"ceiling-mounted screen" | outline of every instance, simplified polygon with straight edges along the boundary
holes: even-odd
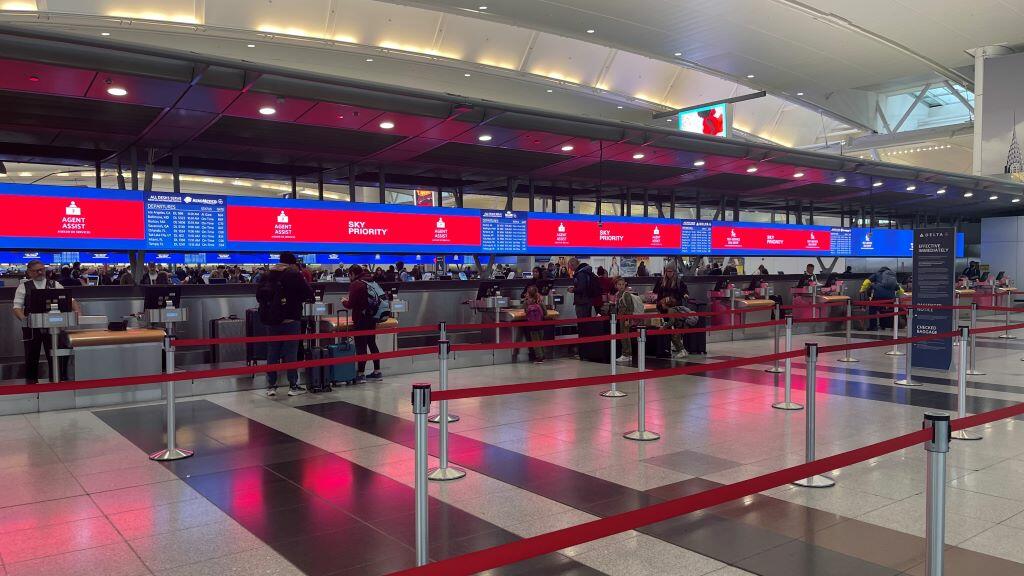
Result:
[[[140,192],[90,189],[73,187],[6,184],[0,186],[0,213],[7,215],[0,229],[0,247],[31,249],[67,249],[128,250],[143,249],[145,241],[144,206]]]
[[[681,131],[712,136],[728,137],[730,129],[730,109],[728,104],[721,103],[684,111],[678,113],[678,126]]]
[[[681,229],[679,221],[653,218],[640,218],[538,213],[530,213],[527,225],[527,243],[532,253],[541,254],[562,253],[599,255],[604,254],[679,254],[681,246]]]

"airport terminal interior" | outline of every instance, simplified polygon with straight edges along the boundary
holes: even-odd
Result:
[[[1024,0],[722,0],[0,0],[0,576],[591,576],[1024,576],[1024,425],[1024,263]]]

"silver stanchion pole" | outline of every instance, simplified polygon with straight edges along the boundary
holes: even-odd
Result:
[[[440,400],[439,405],[439,411],[437,423],[439,424],[439,466],[428,472],[428,479],[435,481],[447,481],[459,479],[466,475],[465,470],[449,465],[448,452],[448,443],[449,439],[448,426],[451,421],[449,417],[447,400]],[[439,370],[440,380],[443,384],[442,390],[447,388],[447,363],[450,345],[448,340],[439,342]]]
[[[798,410],[803,409],[803,406],[791,400],[792,359],[787,357],[784,361],[784,401],[772,404],[773,408],[784,410]],[[786,316],[786,333],[785,337],[786,345],[786,352],[792,351],[793,321],[792,316]]]
[[[966,417],[967,386],[968,346],[965,345],[960,347],[958,371],[957,410],[958,418]],[[960,430],[952,433],[952,439],[972,441],[975,440],[981,440],[982,436],[971,433],[966,430]],[[968,342],[969,327],[961,325],[960,329],[962,342]]]
[[[976,334],[969,334],[969,349],[970,347],[969,363],[967,371],[967,375],[985,375],[984,372],[977,370],[976,365],[976,361],[977,357],[976,352]],[[978,306],[976,302],[972,302],[971,307],[970,330],[973,331],[977,326],[977,316]]]
[[[1010,318],[1011,311],[1009,310],[1012,308],[1011,303],[1012,301],[1010,292],[1006,292],[1006,304],[1004,312],[1004,323],[1005,329],[1004,334],[1000,335],[999,338],[1004,339],[1016,339],[1016,336],[1011,334],[1009,330]]]
[[[430,402],[430,384],[414,384],[412,392],[412,405],[415,422],[415,538],[416,560],[417,566],[423,566],[429,562],[428,552],[429,542],[428,498],[428,485],[427,472],[428,452],[427,443],[428,435],[427,418]]]
[[[815,417],[816,395],[816,370],[818,351],[818,345],[814,343],[805,343],[806,377],[806,427],[805,461],[809,463],[815,461]],[[815,488],[825,488],[835,486],[835,480],[822,475],[816,475],[793,482],[794,485]]]
[[[638,383],[637,402],[638,400],[638,416],[637,418],[638,426],[637,430],[625,433],[624,438],[637,441],[652,441],[660,438],[660,434],[650,431],[646,429],[645,408],[645,382],[642,378]],[[642,373],[646,370],[646,340],[647,326],[640,326],[639,331],[637,357],[638,355],[638,371]]]
[[[610,372],[612,376],[617,375],[616,340],[609,340],[610,364]],[[613,382],[610,389],[599,394],[604,397],[612,397],[614,398],[627,396],[627,394],[617,389],[617,383]],[[610,316],[610,335],[615,336],[617,333],[617,314],[613,311]]]
[[[912,387],[917,386],[921,386],[924,384],[912,381],[912,350],[913,344],[908,342],[905,346],[906,347],[905,366],[905,378],[894,380],[896,385]],[[913,319],[914,313],[913,309],[908,309],[908,313],[907,338],[913,337]]]
[[[176,447],[175,394],[175,382],[170,381],[166,383],[166,439],[167,445],[166,449],[150,454],[149,459],[159,461],[171,461],[186,458],[194,455],[193,451]],[[168,326],[168,332],[164,339],[165,361],[165,373],[170,375],[175,371],[173,336],[170,332],[170,326]]]
[[[895,340],[899,339],[899,330],[898,326],[899,318],[899,298],[897,297],[894,302],[893,313],[894,313],[893,320],[893,332],[892,339]],[[885,353],[886,355],[895,356],[900,356],[904,355],[904,352],[900,350],[898,345],[894,344],[891,350]]]
[[[846,307],[846,315],[847,317],[845,331],[845,343],[848,347],[852,341],[851,331],[852,329],[852,300],[848,300]],[[851,356],[851,350],[847,349],[845,352],[844,356],[838,359],[839,362],[850,363],[859,362],[859,360]]]
[[[780,351],[780,335],[779,324],[774,324],[774,353],[777,355]],[[783,371],[780,365],[780,361],[776,359],[772,367],[765,370],[765,372],[772,373],[782,373]],[[775,305],[775,313],[774,317],[777,322],[781,319],[781,308],[780,304],[776,302]]]
[[[450,343],[447,338],[446,323],[442,321],[439,324],[439,344],[444,341],[446,345],[443,349],[439,348],[439,390],[443,391],[447,390],[448,384],[448,360],[450,352]],[[454,414],[449,413],[447,407],[447,402],[442,402],[440,408],[447,416],[448,423],[459,421],[460,417]],[[433,423],[439,423],[441,418],[441,412],[428,416],[428,422]]]
[[[924,444],[927,455],[926,502],[926,549],[925,570],[926,576],[942,576],[944,572],[946,477],[946,460],[950,445],[950,418],[947,413],[925,413],[923,427],[932,429],[932,438]]]

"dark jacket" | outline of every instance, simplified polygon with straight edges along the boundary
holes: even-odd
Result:
[[[657,301],[661,301],[664,297],[671,297],[675,299],[678,304],[683,304],[687,301],[685,297],[688,293],[688,286],[677,276],[675,286],[669,286],[666,281],[665,277],[659,278],[652,291],[657,295]]]
[[[892,300],[896,298],[900,287],[895,272],[887,268],[885,268],[875,273],[872,279],[872,300]]]
[[[590,265],[585,263],[581,263],[573,275],[574,305],[581,306],[592,305],[601,306],[602,302],[600,286],[598,279]]]
[[[289,267],[277,265],[273,267],[260,281],[264,283],[280,282],[286,301],[284,305],[284,317],[286,320],[301,321],[303,312],[303,304],[313,298],[313,291],[301,273]]]
[[[369,305],[367,283],[374,281],[373,275],[367,272],[362,275],[357,279],[350,283],[348,297],[344,304],[346,308],[352,311],[353,319],[363,318]]]

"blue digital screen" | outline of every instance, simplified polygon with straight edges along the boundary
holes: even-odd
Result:
[[[180,250],[184,251],[223,250],[227,248],[226,232],[227,228],[226,197],[209,195],[151,192],[145,194],[146,218],[146,248],[154,250]]]

